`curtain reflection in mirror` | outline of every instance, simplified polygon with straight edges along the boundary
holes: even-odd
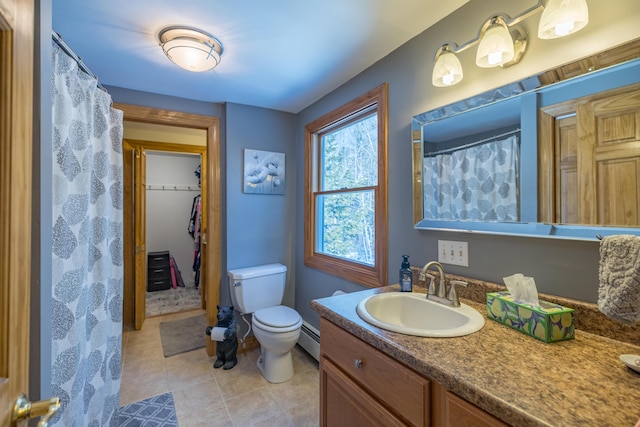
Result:
[[[427,153],[423,161],[423,176],[431,179],[425,179],[424,188],[424,217],[428,219],[470,221],[519,221],[520,215],[518,190],[519,186],[519,132],[498,140],[493,139],[479,144],[468,144],[461,148],[431,155]]]

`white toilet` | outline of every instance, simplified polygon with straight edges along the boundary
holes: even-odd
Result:
[[[253,332],[261,347],[261,355],[258,360],[258,367],[266,380],[272,383],[279,383],[287,381],[293,377],[293,365],[291,351],[299,339],[302,323],[302,317],[293,309],[281,304],[284,296],[287,267],[281,264],[270,264],[238,269],[228,271],[230,291],[235,310],[242,314],[252,314],[252,326]]]

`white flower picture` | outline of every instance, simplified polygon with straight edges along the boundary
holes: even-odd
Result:
[[[285,184],[285,153],[270,152],[250,149],[244,149],[244,184],[243,188],[245,193],[269,194],[275,194],[279,195],[284,194]]]

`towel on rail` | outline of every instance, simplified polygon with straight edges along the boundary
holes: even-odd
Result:
[[[599,282],[598,295],[598,307],[601,312],[613,319],[629,324],[634,324],[640,320],[640,236],[628,235],[605,236],[600,243]]]

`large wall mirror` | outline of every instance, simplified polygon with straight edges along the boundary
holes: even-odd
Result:
[[[635,40],[622,46],[505,86],[413,117],[412,124],[414,218],[417,228],[593,240],[611,234],[640,234],[640,40]]]

